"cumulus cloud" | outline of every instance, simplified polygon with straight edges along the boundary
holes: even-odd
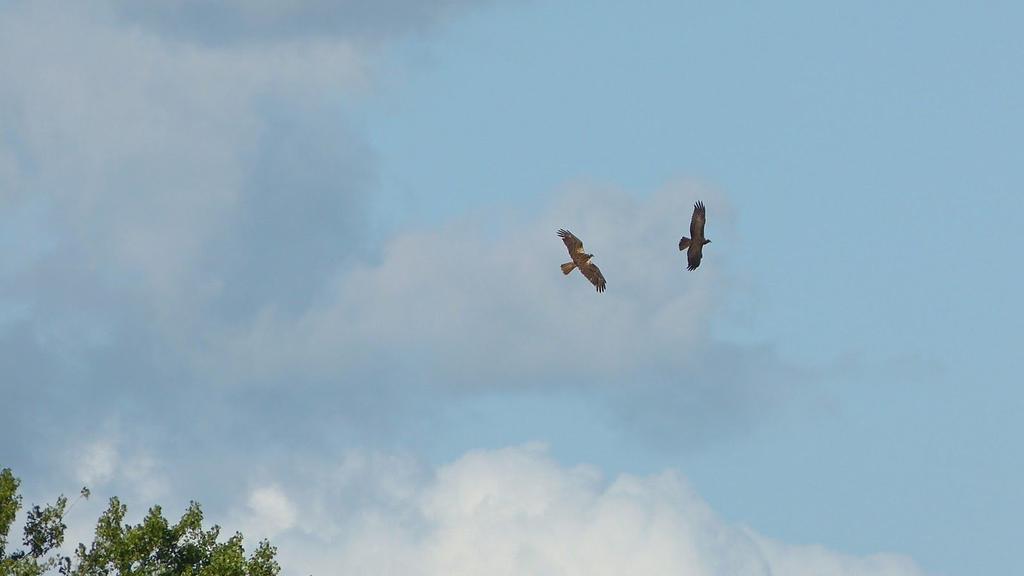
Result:
[[[697,197],[712,205],[715,246],[729,245],[732,213],[726,196],[691,183],[672,183],[656,191],[631,191],[584,183],[553,191],[551,201],[534,213],[489,212],[454,216],[442,225],[399,231],[371,250],[361,250],[374,181],[373,151],[349,117],[349,104],[371,88],[373,74],[362,41],[421,29],[477,2],[388,2],[177,3],[173,5],[10,3],[0,19],[0,75],[18,82],[0,82],[0,331],[0,434],[17,439],[6,455],[26,478],[53,471],[35,455],[55,446],[74,446],[68,476],[92,486],[97,497],[118,493],[138,513],[161,499],[197,497],[215,509],[229,507],[248,537],[280,536],[292,565],[320,572],[439,574],[491,571],[574,574],[613,571],[721,573],[913,574],[912,566],[890,557],[854,559],[819,549],[784,546],[716,518],[676,474],[605,481],[594,468],[561,468],[535,448],[473,453],[437,471],[408,458],[356,451],[331,470],[307,464],[312,456],[331,458],[344,438],[354,444],[381,428],[404,426],[484,394],[557,389],[609,404],[626,430],[699,443],[746,426],[788,391],[796,377],[770,351],[720,342],[709,327],[732,289],[726,252],[709,252],[699,274],[686,274],[675,246]],[[577,274],[563,278],[556,266],[568,258],[554,231],[563,226],[581,235],[608,278],[609,292],[599,295]],[[101,433],[111,417],[132,434]],[[251,480],[242,502],[235,502],[239,475]],[[294,477],[278,478],[273,471],[292,465]]]
[[[297,514],[293,504],[279,486],[271,485],[256,488],[250,491],[247,502],[247,516],[243,523],[246,527],[243,532],[250,533],[266,534],[269,538],[294,526],[297,518]]]
[[[383,362],[381,355],[403,358],[403,364],[419,372],[425,365],[444,378],[470,387],[533,381],[553,371],[563,377],[569,369],[578,381],[607,384],[655,363],[670,370],[688,364],[706,341],[705,327],[716,305],[713,291],[724,288],[719,270],[712,262],[705,274],[683,278],[679,256],[672,248],[696,196],[709,191],[690,185],[668,186],[648,198],[638,198],[622,190],[582,187],[571,189],[543,212],[516,222],[485,216],[458,219],[440,228],[403,233],[389,240],[378,262],[359,264],[337,276],[316,304],[299,315],[282,315],[270,310],[227,342],[240,369],[296,371],[342,371],[364,362]],[[556,266],[569,258],[554,230],[571,226],[584,240],[608,278],[609,290],[600,296],[577,274],[564,278]],[[721,202],[720,224],[727,222],[728,213]]]
[[[686,274],[675,246],[698,196],[713,206],[714,239],[728,246],[732,214],[726,196],[692,183],[674,183],[655,191],[632,191],[582,182],[551,192],[551,201],[528,215],[497,204],[491,212],[455,215],[442,225],[397,231],[378,246],[362,248],[374,181],[373,152],[349,121],[346,105],[372,83],[366,53],[345,35],[298,36],[285,43],[187,43],[145,27],[125,26],[120,11],[49,3],[12,3],[0,21],[0,74],[20,81],[0,84],[0,245],[9,256],[0,263],[0,370],[5,374],[0,432],[46,431],[11,448],[15,462],[39,462],[28,454],[45,446],[66,446],[70,436],[94,437],[104,419],[114,417],[168,461],[206,462],[201,473],[168,465],[175,484],[192,482],[216,499],[230,491],[203,481],[236,472],[239,459],[256,469],[299,444],[314,451],[341,438],[372,441],[376,430],[414,426],[481,394],[557,389],[609,404],[625,429],[698,443],[734,432],[765,413],[764,405],[785,398],[792,376],[770,351],[721,343],[708,328],[731,288],[725,251],[709,255],[699,274]],[[557,266],[568,258],[554,231],[567,226],[582,237],[609,279],[609,292],[599,295],[577,274],[563,278]],[[207,437],[258,439],[262,449],[239,457],[236,442],[208,443]],[[65,417],[60,428],[52,427],[52,413],[28,408],[45,405]],[[105,478],[98,452],[86,477]],[[155,477],[143,458],[135,467],[139,477]]]
[[[549,205],[532,214],[473,214],[436,227],[400,233],[386,242],[377,260],[360,260],[327,282],[316,299],[299,314],[267,308],[208,348],[204,364],[226,382],[306,382],[302,394],[320,401],[344,390],[347,402],[359,405],[413,394],[413,404],[426,405],[416,391],[429,388],[437,396],[456,399],[483,393],[557,390],[605,399],[619,415],[624,428],[662,438],[672,430],[674,442],[695,445],[735,432],[787,402],[802,382],[802,375],[782,363],[769,348],[746,348],[717,340],[711,325],[733,288],[725,253],[710,258],[699,274],[688,274],[675,245],[684,230],[695,198],[701,197],[715,205],[715,230],[722,246],[730,243],[732,214],[726,197],[699,184],[671,183],[648,195],[588,184],[573,185],[557,192]],[[579,273],[563,277],[557,266],[569,257],[554,231],[567,226],[581,236],[608,278],[608,291],[599,295]]]
[[[514,574],[562,575],[643,574],[845,576],[919,576],[923,574],[911,559],[889,553],[860,557],[834,552],[819,546],[781,543],[742,525],[723,521],[674,470],[649,476],[622,475],[610,480],[590,466],[564,467],[553,461],[539,445],[468,453],[452,463],[421,474],[406,475],[409,464],[396,463],[399,473],[390,478],[386,465],[361,480],[370,487],[375,479],[391,483],[396,476],[406,483],[402,490],[389,489],[391,497],[361,505],[331,498],[346,481],[303,486],[305,495],[295,500],[299,509],[331,510],[331,522],[310,522],[304,535],[293,532],[278,539],[283,562],[292,573],[399,574],[407,575]],[[300,511],[298,525],[306,524],[308,518]]]
[[[73,6],[46,2],[5,4],[0,22],[0,75],[19,80],[0,84],[0,243],[9,255],[0,268],[0,365],[5,372],[4,392],[20,407],[48,404],[68,415],[70,429],[95,426],[90,406],[147,420],[178,411],[152,409],[184,396],[190,384],[202,379],[187,366],[192,349],[203,346],[206,335],[265,306],[294,307],[347,257],[358,236],[374,162],[363,137],[349,126],[345,106],[366,87],[364,54],[343,39],[296,41],[283,46],[192,46],[122,25],[103,5]],[[0,427],[46,429],[46,413],[28,409],[5,413]]]
[[[314,249],[323,241],[315,235],[329,225],[341,230],[353,229],[348,214],[357,212],[366,171],[357,167],[368,165],[363,147],[342,120],[308,119],[337,112],[337,104],[361,85],[361,55],[343,42],[298,44],[282,48],[207,49],[188,47],[116,27],[83,7],[51,8],[44,4],[26,4],[7,10],[0,28],[0,71],[20,81],[0,86],[1,125],[10,136],[0,146],[10,164],[6,193],[11,205],[33,204],[55,242],[53,258],[72,262],[94,276],[117,275],[103,280],[126,290],[144,290],[161,321],[172,327],[191,320],[203,301],[237,286],[232,274],[251,275],[245,264],[230,260],[231,246],[295,228],[294,219],[316,205],[322,218],[308,223],[313,232],[278,236],[278,240]],[[290,209],[269,214],[251,208],[253,195],[270,201],[287,195]],[[283,135],[291,154],[280,154],[281,124],[293,131]],[[225,275],[210,273],[216,265]]]
[[[71,448],[73,467],[73,475],[77,481],[99,494],[115,489],[130,502],[144,502],[145,507],[168,495],[169,489],[163,465],[146,450],[140,447],[137,442],[129,443],[123,441],[117,433],[109,433],[95,439],[73,444]]]

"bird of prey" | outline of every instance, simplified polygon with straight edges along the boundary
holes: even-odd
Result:
[[[578,268],[583,275],[594,285],[599,293],[604,291],[606,286],[606,281],[599,268],[590,261],[594,254],[585,253],[582,241],[570,232],[561,228],[557,234],[561,237],[567,248],[572,261],[561,265],[561,270],[567,276],[574,268]]]
[[[700,201],[695,203],[690,225],[690,237],[682,237],[679,243],[679,251],[687,250],[688,270],[695,270],[700,264],[702,257],[702,249],[705,244],[711,243],[711,240],[705,238],[704,231],[706,218],[705,205]]]

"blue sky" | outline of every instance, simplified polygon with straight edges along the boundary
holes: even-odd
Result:
[[[566,177],[618,183],[640,194],[671,178],[693,178],[725,192],[736,210],[736,244],[711,246],[746,289],[730,301],[711,329],[726,338],[768,345],[789,361],[814,373],[810,393],[828,398],[829,414],[798,409],[766,428],[698,456],[654,454],[646,465],[666,460],[682,466],[719,509],[791,539],[821,539],[842,548],[911,550],[928,568],[958,574],[1016,566],[1007,543],[1023,503],[1016,488],[1022,472],[1012,456],[1018,443],[1021,394],[1012,384],[1019,370],[1014,333],[1023,318],[1017,297],[1024,282],[1012,263],[1023,238],[1016,221],[1024,205],[1020,193],[1021,83],[1012,72],[1022,50],[1009,6],[967,10],[954,3],[939,3],[924,11],[912,3],[871,3],[838,7],[808,2],[750,8],[725,2],[712,9],[657,2],[626,10],[613,3],[581,6],[557,2],[524,10],[514,5],[459,25],[428,59],[402,54],[422,67],[409,83],[421,99],[394,95],[379,109],[383,127],[376,137],[398,198],[408,181],[427,181],[422,209],[447,212],[450,205],[490,205],[513,197],[532,204]],[[510,156],[527,170],[515,170],[504,161]]]
[[[0,85],[0,352],[3,456],[38,501],[89,482],[98,498],[77,512],[86,525],[108,495],[122,494],[138,513],[157,500],[170,510],[196,498],[219,523],[278,542],[287,574],[329,571],[470,574],[484,566],[473,551],[512,545],[490,558],[508,572],[575,573],[651,557],[648,573],[929,574],[1015,573],[1024,566],[1014,551],[1022,485],[1018,329],[1023,324],[1019,261],[1024,103],[1018,6],[866,2],[839,7],[804,1],[774,5],[507,1],[222,4],[212,13],[195,2],[155,11],[112,0],[87,9],[15,2],[0,6],[0,74],[19,80]],[[608,292],[598,295],[579,277],[562,278],[559,226],[578,233],[608,278]],[[675,247],[696,198],[708,204],[710,245],[700,270],[688,274]],[[532,539],[537,515],[553,528],[551,549]],[[601,537],[623,545],[606,555]]]

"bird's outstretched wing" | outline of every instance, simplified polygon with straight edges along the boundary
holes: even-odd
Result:
[[[579,268],[581,273],[594,285],[598,293],[605,291],[606,281],[599,268],[594,264],[590,263]]]
[[[699,246],[703,244],[706,215],[705,207],[701,200],[695,203],[693,214],[691,218],[690,229],[691,245],[695,244]],[[692,261],[692,252],[690,252],[689,256]],[[698,249],[698,263],[700,251]]]
[[[580,254],[584,253],[583,246],[583,242],[573,234],[567,230],[563,229],[559,229],[557,235],[561,237],[571,257],[572,257],[576,254]]]
[[[700,264],[702,257],[702,250],[703,246],[702,243],[691,242],[688,248],[687,253],[688,266],[687,269],[691,271],[696,269]]]

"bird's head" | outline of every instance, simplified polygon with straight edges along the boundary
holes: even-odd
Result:
[[[584,255],[587,260],[590,260],[595,255],[591,254],[586,254]]]
[[[707,244],[711,243],[711,240],[709,239],[705,239],[704,242],[704,244]]]

